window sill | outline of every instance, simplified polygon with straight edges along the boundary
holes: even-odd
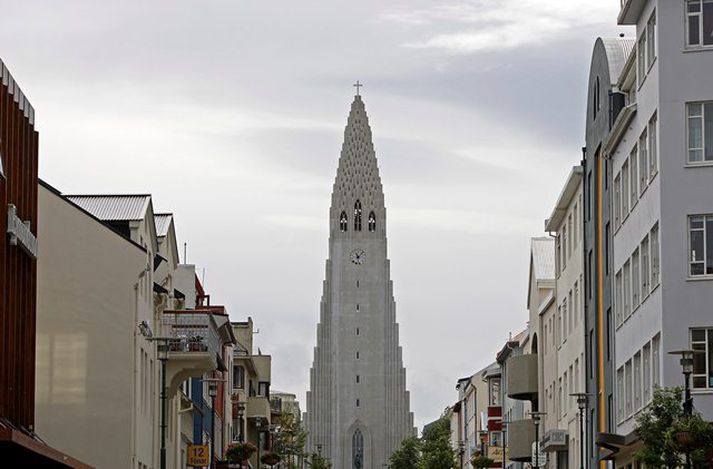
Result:
[[[694,163],[688,162],[683,166],[686,168],[692,168],[709,167],[713,167],[713,161],[705,161],[701,162],[696,162]]]
[[[701,389],[692,388],[690,392],[694,395],[708,395],[713,394],[713,388],[709,388]]]
[[[705,45],[701,46],[687,46],[681,51],[684,53],[693,53],[700,52],[713,51],[713,45]]]
[[[688,276],[686,280],[686,281],[690,282],[709,281],[713,281],[713,275],[703,275],[699,276]]]

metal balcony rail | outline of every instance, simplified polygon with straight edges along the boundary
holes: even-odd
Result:
[[[168,346],[170,352],[210,352],[214,356],[219,354],[221,344],[217,330],[217,325],[211,313],[194,313],[173,312],[162,314],[162,325],[165,332],[165,336],[170,338]]]

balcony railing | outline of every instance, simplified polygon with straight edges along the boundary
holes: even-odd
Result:
[[[162,314],[162,325],[166,336],[171,338],[169,341],[169,352],[180,353],[207,352],[214,356],[219,355],[221,344],[217,331],[217,325],[212,315],[208,313],[194,313],[172,312]]]

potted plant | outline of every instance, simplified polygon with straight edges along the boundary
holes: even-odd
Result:
[[[478,454],[471,459],[472,466],[479,469],[483,469],[488,468],[494,465],[495,461],[487,456]]]
[[[192,351],[203,351],[205,350],[203,342],[203,337],[201,336],[196,335],[189,338],[189,350]]]
[[[233,443],[227,448],[226,453],[226,459],[230,462],[242,464],[248,460],[257,450],[256,446],[249,442]]]
[[[262,455],[260,459],[262,463],[267,465],[271,467],[280,462],[281,458],[277,453],[273,452],[268,452],[263,455]]]

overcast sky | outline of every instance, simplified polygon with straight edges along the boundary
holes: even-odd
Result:
[[[438,417],[443,408],[456,400],[455,381],[488,365],[509,335],[525,327],[530,236],[539,236],[569,170],[581,159],[588,67],[595,38],[631,31],[616,27],[618,0],[339,0],[125,1],[47,1],[3,2],[0,18],[0,54],[35,107],[40,138],[41,177],[65,193],[153,193],[155,210],[175,212],[179,242],[188,242],[188,261],[206,269],[205,282],[214,303],[225,303],[235,321],[251,315],[260,331],[255,340],[264,353],[273,354],[273,388],[297,393],[303,401],[307,386],[326,259],[330,195],[355,79],[367,84],[361,91],[371,120],[389,216],[389,253],[413,411],[419,426]]]

